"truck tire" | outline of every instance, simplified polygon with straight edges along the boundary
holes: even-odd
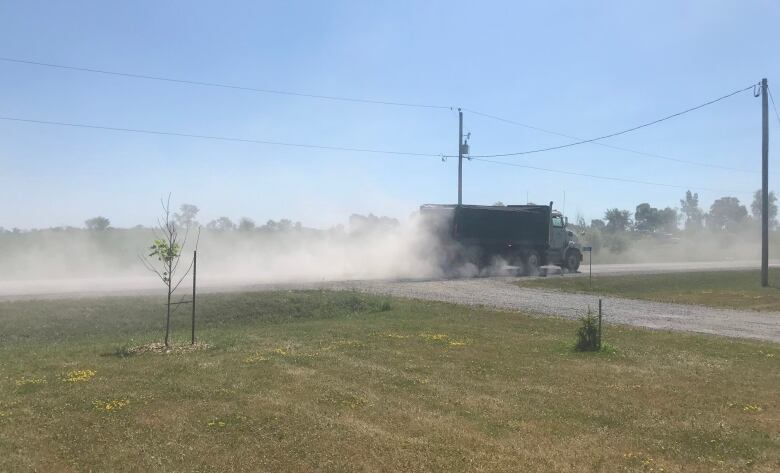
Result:
[[[526,253],[524,260],[524,264],[525,274],[535,276],[539,274],[539,270],[541,262],[540,257],[538,252],[534,250],[531,250]]]
[[[564,264],[565,268],[571,272],[576,273],[580,265],[581,259],[581,255],[579,251],[575,250],[569,250],[566,254]]]

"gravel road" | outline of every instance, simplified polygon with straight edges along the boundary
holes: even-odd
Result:
[[[589,305],[595,309],[598,300],[592,296],[525,288],[512,284],[518,278],[498,277],[440,280],[377,280],[260,284],[254,284],[245,280],[204,282],[199,292],[263,291],[293,289],[309,289],[354,290],[407,298],[422,299],[521,311],[536,314],[574,318],[582,315]],[[607,297],[603,299],[606,323],[626,324],[657,329],[696,332],[733,337],[757,339],[780,343],[780,313],[773,313],[716,309],[698,306],[661,303]],[[129,278],[124,280],[81,280],[53,281],[37,286],[24,283],[9,284],[0,282],[0,301],[26,299],[88,297],[120,295],[159,294],[159,288],[149,283],[149,278]],[[707,270],[734,270],[758,267],[758,262],[742,261],[725,262],[593,265],[593,274],[631,274]],[[588,268],[585,266],[576,278],[586,276]],[[773,267],[779,262],[771,261]]]
[[[522,311],[537,314],[574,318],[582,316],[589,306],[595,309],[598,303],[594,296],[524,288],[512,284],[517,278],[499,277],[489,278],[405,282],[393,281],[365,281],[346,283],[325,283],[317,286],[326,289],[354,289],[367,292],[408,298],[423,299]],[[625,324],[657,329],[695,332],[725,336],[780,342],[780,313],[774,313],[717,309],[698,306],[650,302],[610,297],[602,298],[606,323]]]

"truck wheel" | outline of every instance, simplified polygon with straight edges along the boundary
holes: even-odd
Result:
[[[566,253],[565,263],[565,267],[570,271],[576,273],[580,265],[581,259],[580,253],[575,250],[571,250]]]
[[[525,265],[525,272],[526,274],[535,276],[539,274],[540,263],[540,259],[539,255],[535,250],[531,250],[526,254],[524,263]]]

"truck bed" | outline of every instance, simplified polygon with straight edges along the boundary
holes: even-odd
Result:
[[[425,217],[449,220],[448,226],[454,239],[464,244],[484,246],[513,246],[545,248],[549,245],[550,230],[551,207],[539,205],[483,206],[471,205],[428,205],[421,206],[421,214]]]

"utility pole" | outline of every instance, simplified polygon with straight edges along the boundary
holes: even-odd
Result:
[[[768,264],[769,254],[768,245],[769,223],[768,164],[768,90],[767,80],[765,77],[761,82],[762,108],[762,211],[762,250],[761,273],[761,283],[762,287],[768,287]]]
[[[458,206],[462,206],[462,171],[463,149],[463,114],[460,108],[458,109],[459,117],[459,141],[458,148],[459,152],[458,171]]]

